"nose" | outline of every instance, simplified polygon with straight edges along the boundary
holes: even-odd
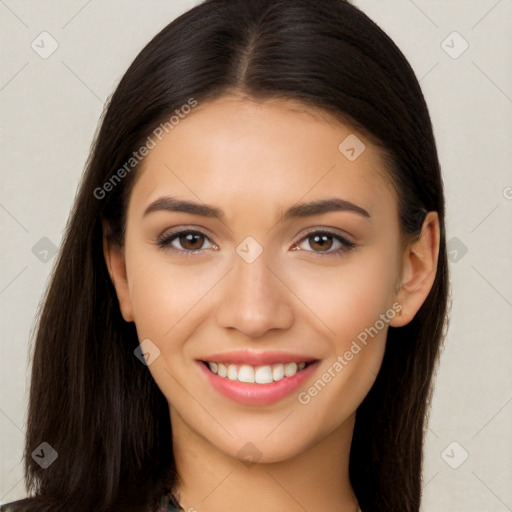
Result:
[[[241,258],[235,257],[234,267],[222,284],[220,300],[217,310],[217,322],[221,327],[236,329],[248,337],[257,338],[264,336],[268,331],[278,329],[288,329],[293,323],[293,311],[291,305],[291,292],[283,282],[283,278],[274,270],[270,268],[263,254],[250,264]]]

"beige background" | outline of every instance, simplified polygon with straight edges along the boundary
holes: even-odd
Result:
[[[453,307],[451,323],[438,375],[425,452],[423,512],[504,512],[512,510],[512,320],[512,221],[512,0],[360,0],[355,2],[396,41],[411,63],[421,83],[430,109],[444,173],[448,209],[447,216],[453,291]],[[2,39],[0,82],[1,130],[1,165],[0,222],[2,233],[0,288],[1,339],[0,376],[0,504],[24,496],[21,459],[29,377],[29,339],[37,306],[54,262],[53,251],[58,247],[103,104],[134,57],[150,38],[179,14],[199,2],[190,1],[128,0],[0,0]],[[38,54],[51,49],[51,44],[58,44],[56,51],[45,59]]]

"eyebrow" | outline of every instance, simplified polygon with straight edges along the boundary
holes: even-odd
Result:
[[[330,198],[328,199],[318,200],[307,203],[302,203],[294,205],[284,212],[280,220],[284,221],[296,218],[301,218],[340,211],[352,212],[360,215],[366,218],[372,217],[367,210],[349,201],[338,198]],[[159,198],[150,204],[144,211],[143,217],[153,212],[162,211],[168,211],[189,213],[206,217],[215,218],[225,223],[225,214],[218,208],[210,205],[198,203],[186,200],[182,200],[168,196],[164,196]]]

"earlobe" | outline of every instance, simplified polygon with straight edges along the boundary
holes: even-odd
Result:
[[[106,264],[108,271],[116,292],[122,316],[126,322],[130,322],[134,321],[133,311],[132,306],[128,283],[124,249],[116,244],[110,243],[105,236],[103,242],[103,250]]]
[[[402,264],[401,282],[394,299],[402,305],[401,313],[389,322],[392,327],[400,327],[408,324],[414,317],[427,297],[433,285],[436,275],[440,241],[440,230],[438,213],[433,211],[426,214],[420,236],[409,244],[404,252]]]

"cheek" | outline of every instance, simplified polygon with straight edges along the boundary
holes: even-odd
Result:
[[[319,272],[307,279],[303,277],[298,293],[321,320],[317,322],[329,343],[317,380],[308,388],[302,390],[299,401],[304,407],[304,414],[317,420],[328,433],[352,414],[357,408],[373,386],[384,356],[389,322],[398,313],[394,303],[393,284],[396,277],[395,252],[385,259],[380,251],[371,252],[326,274]]]
[[[309,313],[313,321],[328,339],[335,340],[333,347],[338,354],[364,330],[373,326],[392,305],[394,298],[394,284],[397,278],[397,253],[392,251],[383,251],[376,248],[362,253],[353,252],[345,262],[329,268],[320,268],[315,272],[296,269],[292,272],[288,269],[290,286],[305,306],[298,306],[305,314]]]
[[[209,291],[218,279],[216,271],[200,265],[175,265],[166,260],[165,255],[156,257],[148,253],[146,258],[141,250],[139,255],[128,262],[128,272],[131,288],[130,292],[135,322],[139,335],[161,341],[171,336],[171,332],[184,320],[193,315],[194,308],[207,297]]]
[[[182,392],[182,388],[171,375],[186,383],[187,367],[190,362],[186,355],[192,344],[186,343],[200,322],[198,313],[208,307],[208,295],[218,278],[211,268],[208,272],[199,265],[178,265],[169,263],[165,254],[155,256],[154,252],[139,250],[127,262],[134,321],[139,341],[149,339],[159,349],[159,355],[150,365],[148,369],[156,383],[168,399],[185,400],[181,407],[186,407],[186,398]]]

